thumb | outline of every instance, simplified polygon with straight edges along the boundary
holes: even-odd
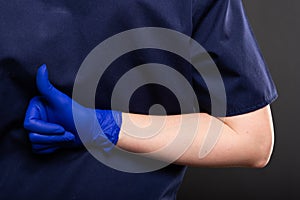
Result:
[[[54,98],[61,93],[50,83],[50,82],[48,78],[48,71],[46,65],[47,64],[43,64],[43,65],[39,67],[36,78],[36,81],[37,87],[39,91],[46,99],[50,101],[55,100],[52,98]]]
[[[43,66],[40,66],[37,72],[36,81],[37,87],[39,91],[42,95],[45,100],[52,105],[61,106],[59,107],[66,109],[67,107],[65,106],[70,106],[72,105],[72,101],[70,97],[69,97],[65,94],[54,87],[50,82],[48,78],[48,72],[47,68],[45,64],[41,65]]]

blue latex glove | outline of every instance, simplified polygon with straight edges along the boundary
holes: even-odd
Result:
[[[83,143],[87,146],[92,146],[96,148],[102,149],[107,152],[112,149],[117,142],[122,120],[121,112],[108,110],[93,110],[82,106],[74,101],[66,95],[55,88],[48,80],[48,72],[45,64],[38,69],[36,80],[38,89],[42,96],[35,97],[31,100],[27,109],[24,124],[25,128],[30,131],[29,138],[32,143],[32,148],[35,153],[51,153],[62,148],[67,148],[82,147]],[[72,109],[72,103],[74,103],[77,115],[79,116],[80,124],[84,125],[84,137],[79,137],[73,118]],[[102,130],[97,129],[96,123],[99,123]],[[94,112],[96,112],[97,120],[90,120],[94,118]]]

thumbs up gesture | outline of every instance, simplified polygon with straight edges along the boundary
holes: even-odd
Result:
[[[41,95],[31,99],[26,112],[24,123],[24,128],[29,131],[29,138],[32,144],[32,148],[33,152],[41,154],[51,153],[63,148],[76,148],[81,147],[85,144],[94,148],[99,148],[99,151],[103,150],[107,153],[117,143],[122,121],[122,113],[117,111],[107,110],[95,110],[82,106],[63,93],[58,90],[52,85],[48,79],[48,73],[46,65],[42,65],[38,70],[36,80],[37,87]],[[79,119],[81,128],[84,132],[81,131],[79,136],[74,120],[73,115],[74,110]],[[101,128],[100,130],[98,127],[98,122]]]

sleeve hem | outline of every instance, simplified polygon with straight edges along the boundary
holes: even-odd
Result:
[[[278,94],[277,93],[273,95],[265,99],[266,100],[262,102],[254,105],[255,106],[250,106],[242,108],[233,109],[231,110],[227,110],[227,114],[226,117],[229,117],[244,114],[249,113],[262,108],[270,104],[276,100],[278,96]]]

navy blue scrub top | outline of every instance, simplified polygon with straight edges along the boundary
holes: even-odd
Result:
[[[164,27],[184,33],[199,42],[209,53],[217,65],[224,81],[227,97],[227,115],[231,116],[251,112],[271,103],[278,95],[264,61],[261,55],[246,18],[241,0],[98,0],[28,0],[24,1],[10,0],[1,0],[0,5],[0,120],[0,199],[83,199],[144,199],[174,199],[187,167],[172,164],[162,169],[150,173],[133,174],[117,171],[102,164],[95,159],[85,149],[61,151],[55,154],[39,156],[32,153],[28,135],[22,125],[26,108],[30,99],[38,94],[35,84],[35,78],[37,67],[44,63],[48,65],[50,80],[61,90],[70,96],[77,71],[83,60],[94,47],[109,37],[126,30],[141,27]],[[160,63],[173,67],[187,78],[197,93],[199,104],[202,112],[210,112],[210,102],[207,89],[200,75],[183,59],[166,51],[151,49],[144,49],[129,53],[118,58],[107,71],[108,76],[102,80],[103,87],[98,90],[96,108],[110,109],[110,98],[115,83],[124,73],[135,66],[151,62]],[[149,84],[138,89],[132,96],[129,107],[131,112],[147,114],[152,104],[163,104],[168,114],[180,114],[179,104],[173,93],[163,86]]]

